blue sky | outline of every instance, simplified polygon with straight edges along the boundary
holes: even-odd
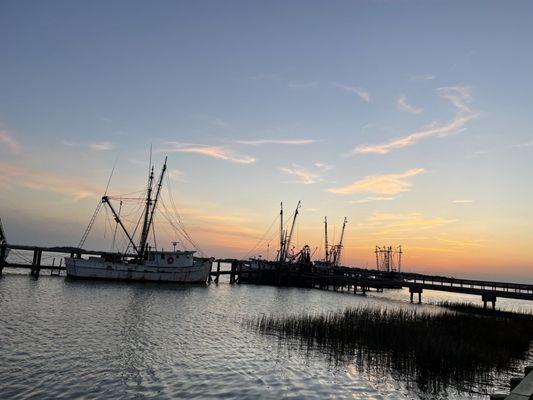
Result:
[[[267,228],[282,200],[291,205],[302,199],[301,239],[319,247],[323,215],[339,222],[348,216],[346,263],[372,264],[372,247],[380,243],[403,244],[410,268],[473,275],[506,273],[515,278],[529,275],[533,265],[522,249],[533,240],[531,201],[533,133],[531,118],[533,83],[532,2],[418,1],[285,2],[231,1],[204,2],[2,1],[0,7],[0,166],[3,170],[0,212],[12,241],[62,244],[81,234],[117,156],[117,174],[110,189],[125,192],[143,187],[148,149],[152,143],[156,160],[168,153],[175,195],[198,242],[212,255],[243,256]],[[106,242],[96,235],[90,245],[97,247]]]

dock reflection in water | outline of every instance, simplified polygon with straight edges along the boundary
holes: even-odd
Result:
[[[331,363],[318,351],[301,352],[280,343],[277,337],[250,331],[242,322],[261,315],[290,315],[334,311],[361,305],[381,307],[438,311],[431,305],[415,305],[370,295],[365,297],[308,289],[282,288],[242,285],[194,286],[78,281],[70,282],[61,278],[41,276],[38,281],[23,275],[5,274],[0,283],[0,388],[3,398],[149,398],[302,398],[323,398],[400,399],[425,398],[424,393],[378,368],[370,370],[349,363],[339,364]],[[472,398],[471,394],[455,391],[440,396],[444,398]],[[506,387],[507,379],[505,374],[494,386]],[[404,292],[401,297],[408,300]]]

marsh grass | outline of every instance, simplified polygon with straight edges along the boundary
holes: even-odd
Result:
[[[305,314],[294,316],[263,316],[247,321],[248,326],[264,334],[274,334],[281,340],[296,341],[302,350],[320,350],[336,362],[356,362],[359,367],[370,371],[390,374],[394,377],[400,378],[409,386],[414,384],[423,392],[437,393],[452,387],[460,391],[477,390],[485,391],[493,380],[494,374],[517,366],[519,362],[529,355],[533,332],[533,315],[489,311],[466,305],[448,303],[441,305],[448,310],[441,312],[427,312],[410,309],[394,309],[363,307],[350,308],[343,311],[324,314]]]

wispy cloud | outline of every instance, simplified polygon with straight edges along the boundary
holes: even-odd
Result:
[[[528,142],[517,144],[511,145],[510,148],[515,148],[532,147],[533,145],[533,140]]]
[[[403,95],[399,97],[397,101],[397,105],[399,109],[413,114],[420,114],[423,112],[423,108],[417,107],[408,103],[406,97]]]
[[[426,138],[433,137],[445,137],[460,132],[465,129],[466,124],[478,116],[478,114],[470,109],[468,105],[471,100],[471,93],[468,87],[459,86],[455,87],[445,87],[437,89],[439,96],[448,100],[453,104],[456,109],[456,116],[450,121],[442,125],[433,124],[428,127],[410,134],[404,137],[398,138],[381,144],[357,146],[352,153],[364,153],[386,154],[393,150],[413,145]]]
[[[113,143],[106,141],[102,142],[99,142],[91,143],[87,146],[93,150],[98,151],[106,151],[113,150],[115,147]]]
[[[115,149],[115,145],[111,142],[107,141],[88,143],[84,143],[70,140],[62,140],[61,143],[62,145],[70,147],[87,147],[92,150],[95,151],[108,151],[113,150]]]
[[[287,85],[291,88],[299,89],[312,88],[317,87],[319,83],[315,81],[313,81],[311,82],[292,83],[290,83]]]
[[[81,183],[80,180],[61,175],[56,174],[49,172],[20,167],[10,164],[0,162],[0,169],[2,172],[0,179],[5,184],[11,183],[15,182],[33,190],[46,191],[57,193],[78,200],[89,197],[101,197],[101,191],[97,188],[93,186]]]
[[[457,220],[446,219],[438,217],[430,218],[423,217],[420,213],[409,213],[405,214],[389,213],[375,213],[367,219],[369,221],[377,225],[384,224],[385,229],[427,228],[432,227],[436,227],[454,222]]]
[[[172,169],[167,172],[167,173],[170,179],[171,179],[178,182],[186,182],[185,175],[182,171],[176,169]]]
[[[317,142],[317,140],[311,139],[259,139],[257,140],[239,140],[235,141],[236,144],[256,146],[263,145],[273,144],[280,145],[303,145],[315,143]]]
[[[226,127],[227,125],[227,124],[223,119],[215,117],[215,118],[210,121],[211,124],[218,127]]]
[[[16,154],[20,152],[21,147],[17,140],[8,132],[4,130],[0,130],[0,143],[2,143],[6,145],[10,150],[12,152]]]
[[[338,88],[355,94],[359,96],[361,100],[362,100],[368,103],[371,101],[369,93],[365,89],[358,87],[350,86],[337,83],[332,83],[332,85]]]
[[[333,166],[329,164],[322,162],[315,162],[314,165],[315,167],[324,171],[328,171],[334,168],[333,167]]]
[[[357,200],[353,200],[348,203],[352,204],[363,204],[372,202],[387,201],[392,201],[396,199],[396,197],[369,197],[365,198]]]
[[[427,74],[422,74],[420,75],[415,75],[410,77],[410,80],[413,81],[423,81],[434,80],[436,76]]]
[[[423,168],[409,169],[403,173],[399,174],[370,175],[349,185],[327,189],[328,192],[342,195],[346,195],[359,192],[373,193],[387,195],[394,195],[403,192],[409,191],[412,185],[409,178],[424,172]]]
[[[405,213],[375,212],[364,221],[352,225],[352,229],[368,231],[366,236],[374,236],[381,238],[392,235],[407,234],[411,232],[418,232],[422,230],[429,230],[438,228],[442,226],[457,222],[457,219],[448,219],[440,217],[427,217],[417,212]],[[411,233],[407,237],[411,239],[415,238]],[[427,240],[424,236],[418,239]]]
[[[458,200],[453,200],[452,203],[457,204],[469,204],[474,203],[474,200],[466,199],[456,199]]]
[[[256,158],[246,155],[237,154],[233,149],[223,146],[212,146],[200,144],[195,144],[175,142],[169,142],[169,147],[159,150],[166,152],[177,152],[198,154],[239,164],[250,164],[256,162]]]
[[[524,148],[533,147],[533,140],[530,141],[521,143],[520,143],[502,146],[503,147],[497,147],[489,149],[479,150],[475,152],[474,152],[473,156],[478,156],[496,152],[509,150],[512,149],[517,149]]]
[[[307,184],[305,185],[316,183],[322,180],[321,175],[317,172],[312,171],[296,164],[292,164],[291,166],[287,167],[281,167],[280,170],[285,173],[291,175],[296,178],[296,183]]]

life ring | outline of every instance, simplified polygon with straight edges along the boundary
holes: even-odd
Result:
[[[167,263],[169,264],[173,264],[174,262],[174,258],[172,257],[168,257],[167,259]]]

